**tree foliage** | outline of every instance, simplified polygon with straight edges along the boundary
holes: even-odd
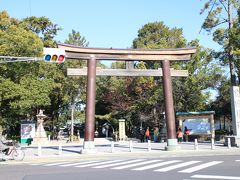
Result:
[[[65,40],[65,43],[68,44],[74,45],[77,46],[82,46],[87,47],[89,44],[90,43],[86,41],[85,37],[82,37],[80,33],[81,32],[77,32],[74,30],[72,30],[71,34],[68,35],[68,40]]]
[[[203,23],[202,28],[209,32],[213,32],[213,40],[223,47],[221,51],[216,52],[216,56],[219,60],[225,64],[229,63],[230,67],[231,79],[234,84],[234,78],[236,70],[238,77],[238,82],[240,78],[239,48],[240,46],[239,39],[239,35],[240,29],[239,22],[240,0],[207,0],[203,8],[200,13],[201,14],[207,11],[207,15]]]
[[[69,64],[74,67],[78,67],[85,63],[73,62],[63,64],[59,64],[40,62],[19,62],[15,63],[0,63],[0,81],[1,85],[0,92],[1,95],[0,100],[0,125],[7,126],[14,129],[16,134],[19,133],[17,128],[21,120],[31,119],[35,119],[39,109],[45,109],[44,113],[48,116],[47,124],[52,128],[59,125],[59,120],[60,114],[64,114],[65,110],[68,109],[71,104],[73,97],[79,96],[79,89],[86,87],[83,83],[84,79],[71,78],[66,76],[66,69]],[[56,42],[54,38],[60,29],[57,25],[53,23],[46,17],[31,17],[19,20],[9,17],[8,13],[4,11],[0,13],[0,33],[1,37],[0,42],[0,56],[14,56],[41,57],[43,46],[48,47],[56,47]]]
[[[201,15],[202,14],[207,11],[207,16],[204,21],[202,28],[209,32],[213,32],[213,40],[219,44],[223,48],[220,50],[215,52],[216,56],[215,56],[224,66],[229,62],[231,81],[231,85],[234,86],[240,83],[240,62],[239,64],[240,55],[239,51],[240,45],[240,0],[208,0],[205,5],[201,11]],[[225,89],[229,87],[229,83],[225,80],[220,81],[220,85],[216,87],[218,90],[218,95],[215,102],[211,103],[216,112],[216,116],[220,117],[221,116],[227,117],[231,117],[230,104],[229,90]],[[238,74],[236,79],[235,74]],[[238,83],[235,81],[238,80]]]
[[[210,101],[208,100],[211,96],[210,89],[213,89],[219,85],[219,81],[223,78],[221,67],[213,61],[214,59],[210,49],[206,49],[200,45],[198,40],[194,40],[189,42],[184,38],[182,29],[176,28],[169,28],[162,22],[155,22],[144,25],[138,32],[138,36],[133,40],[133,48],[149,49],[172,48],[183,48],[189,46],[193,46],[197,48],[197,53],[193,56],[189,62],[175,62],[171,63],[172,68],[179,69],[187,69],[189,72],[189,77],[180,77],[172,78],[175,107],[175,111],[199,111],[208,109]],[[100,101],[108,111],[102,111],[100,112],[108,113],[115,112],[112,116],[112,118],[125,118],[130,132],[134,126],[140,126],[141,122],[145,126],[162,126],[164,122],[160,121],[164,112],[164,101],[162,83],[162,78],[158,77],[129,77],[125,78],[113,77],[105,78],[105,79],[98,84],[99,88],[98,93]],[[148,62],[135,62],[135,69],[156,69],[162,67],[160,62]],[[112,68],[125,68],[125,64],[117,62],[112,64]]]

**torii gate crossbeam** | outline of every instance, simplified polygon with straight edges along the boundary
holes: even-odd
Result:
[[[94,151],[94,138],[95,116],[95,107],[96,85],[96,60],[116,60],[123,61],[121,60],[132,61],[161,61],[162,63],[163,86],[164,90],[165,112],[166,117],[167,133],[167,150],[173,150],[177,149],[178,145],[176,137],[175,116],[174,111],[172,89],[171,78],[170,61],[184,61],[190,60],[192,54],[196,53],[196,48],[166,49],[115,49],[93,48],[88,48],[70,45],[64,44],[58,44],[58,48],[62,48],[65,50],[67,59],[88,59],[87,66],[88,66],[87,73],[87,94],[86,117],[86,126],[85,131],[83,153],[86,152],[86,153]]]

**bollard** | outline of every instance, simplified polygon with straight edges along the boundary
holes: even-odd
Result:
[[[114,141],[112,141],[111,144],[111,151],[113,154],[114,150]]]
[[[231,147],[231,140],[232,139],[228,138],[228,149],[232,148]]]
[[[62,145],[63,144],[59,143],[58,154],[58,155],[62,155]]]
[[[148,140],[148,151],[151,151],[151,142],[152,141]]]
[[[50,135],[48,135],[48,141],[50,141]]]
[[[41,143],[38,143],[38,156],[41,157],[42,156],[42,152]]]
[[[133,152],[133,147],[132,140],[130,140],[129,143],[129,151],[132,152]]]
[[[197,150],[198,150],[198,142],[196,138],[194,144],[194,149]]]
[[[212,137],[211,139],[211,148],[212,150],[215,149],[214,139]]]

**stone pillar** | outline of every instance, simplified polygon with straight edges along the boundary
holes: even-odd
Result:
[[[170,62],[166,60],[164,60],[162,61],[163,73],[163,87],[164,93],[165,111],[166,118],[167,134],[167,146],[165,149],[170,151],[172,150],[176,150],[180,149],[180,145],[179,147],[178,144],[176,137],[176,132],[175,117],[173,100],[172,87],[171,79],[170,66]]]
[[[96,152],[94,141],[95,121],[95,107],[96,87],[96,60],[94,56],[90,58],[87,63],[88,67],[87,74],[87,96],[86,113],[85,132],[84,137],[84,141],[83,148],[81,152],[82,153],[92,153]]]
[[[231,100],[232,98],[231,103],[232,120],[232,124],[233,136],[225,136],[225,141],[224,145],[228,145],[228,138],[230,138],[231,142],[231,146],[236,146],[240,147],[240,98],[239,87],[237,86],[231,86],[230,90]]]
[[[215,141],[215,129],[214,116],[212,113],[210,116],[210,123],[211,135],[211,139],[214,139]]]
[[[233,100],[231,102],[232,119],[233,135],[237,137],[238,138],[240,138],[240,98],[239,87],[237,86],[232,86],[231,89],[231,97]]]

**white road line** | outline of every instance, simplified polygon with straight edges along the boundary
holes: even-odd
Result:
[[[144,159],[138,159],[136,160],[126,161],[118,163],[111,164],[99,166],[93,167],[94,168],[104,168],[108,167],[121,165],[133,163],[141,161],[144,161]]]
[[[111,169],[124,169],[137,166],[142,165],[144,165],[156,162],[163,161],[161,160],[151,160],[149,161],[136,163],[134,164],[126,165],[113,168]]]
[[[58,166],[65,167],[74,166],[84,164],[86,164],[98,162],[99,161],[87,161],[83,162],[79,162],[77,163],[67,164],[60,165]]]
[[[240,162],[240,160],[236,160],[234,161]]]
[[[111,161],[107,161],[101,162],[90,164],[85,165],[75,166],[76,167],[87,167],[100,165],[113,163],[121,161],[124,161],[122,160],[113,160]]]
[[[142,167],[133,169],[131,170],[137,170],[138,171],[150,169],[162,166],[169,164],[180,162],[182,161],[180,160],[170,160],[172,161],[168,161],[155,164]]]
[[[190,168],[180,171],[177,172],[186,173],[191,173],[205,168],[218,164],[224,162],[222,161],[211,161],[213,162],[206,163],[196,166],[195,166],[191,168]]]
[[[61,162],[57,163],[54,163],[42,165],[45,166],[52,166],[64,164],[71,163],[69,162]]]
[[[190,162],[186,162],[174,165],[159,169],[153,171],[163,172],[166,172],[171,170],[183,167],[193,164],[200,162],[202,161],[188,161]]]
[[[193,175],[195,176],[191,176],[191,178],[195,178],[210,179],[217,179],[232,180],[240,180],[240,177],[232,176],[221,176],[207,175]]]

